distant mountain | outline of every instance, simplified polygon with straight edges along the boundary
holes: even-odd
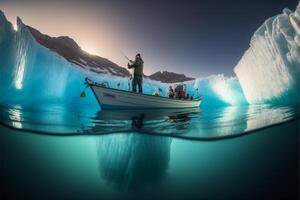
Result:
[[[172,72],[165,71],[161,72],[160,71],[148,76],[150,79],[160,81],[165,83],[169,83],[182,82],[187,81],[194,80],[194,78],[188,77],[187,77],[183,74],[179,74]]]
[[[55,37],[51,37],[47,35],[43,34],[37,30],[29,26],[26,26],[29,30],[38,43],[51,50],[57,53],[63,57],[70,62],[79,66],[85,69],[98,73],[109,73],[113,75],[124,77],[128,77],[130,74],[127,69],[120,66],[105,58],[98,56],[89,54],[81,49],[79,45],[71,38],[66,36]],[[179,74],[172,72],[162,71],[164,72],[157,72],[149,76],[145,76],[148,78],[166,83],[182,82],[185,81],[194,80],[194,78],[187,77],[183,74]]]
[[[97,73],[105,73],[109,72],[113,75],[124,77],[131,75],[128,70],[124,68],[119,66],[111,61],[107,59],[102,57],[89,54],[81,49],[77,43],[73,39],[66,36],[56,37],[51,37],[47,35],[42,34],[37,30],[29,26],[27,26],[30,31],[38,43],[55,52],[64,57],[68,61],[77,65],[83,68],[93,71]]]

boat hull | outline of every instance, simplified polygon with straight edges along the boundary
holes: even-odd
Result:
[[[97,85],[90,85],[90,86],[96,97],[102,109],[106,110],[127,109],[148,109],[179,108],[188,108],[199,107],[201,100],[189,100],[171,99],[171,98],[155,96],[144,94],[135,93],[127,91],[114,89],[101,86]]]

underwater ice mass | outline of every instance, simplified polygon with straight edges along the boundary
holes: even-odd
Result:
[[[202,106],[209,105],[240,105],[265,103],[276,104],[292,104],[299,103],[300,47],[300,3],[295,12],[285,9],[282,14],[269,18],[254,34],[251,40],[249,49],[244,54],[234,69],[236,77],[226,77],[222,75],[215,75],[186,82],[188,94],[196,96],[202,95],[203,99]],[[86,98],[80,98],[80,92],[85,88],[84,81],[86,76],[97,82],[107,81],[110,87],[128,90],[128,77],[115,76],[110,73],[95,73],[77,65],[68,61],[63,57],[38,43],[21,19],[17,17],[17,31],[5,17],[0,10],[0,82],[1,94],[0,103],[18,103],[31,102],[35,104],[47,102],[88,104],[98,106],[95,98],[90,90],[86,90],[87,94]],[[160,95],[166,95],[170,84],[144,79],[144,92],[149,94],[160,91]]]

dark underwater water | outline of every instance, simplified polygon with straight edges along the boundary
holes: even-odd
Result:
[[[1,106],[0,124],[1,194],[2,199],[166,199],[283,199],[298,199],[299,191],[299,107],[262,105],[237,107],[221,107],[217,108],[207,107],[201,109],[164,111],[160,110],[146,111],[97,111],[87,108],[76,109],[57,105],[41,107],[15,105]]]

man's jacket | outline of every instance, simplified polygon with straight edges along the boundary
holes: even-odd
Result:
[[[132,62],[134,63],[128,66],[129,69],[134,68],[134,76],[143,76],[143,67],[144,61],[140,58],[136,58],[134,62]]]

